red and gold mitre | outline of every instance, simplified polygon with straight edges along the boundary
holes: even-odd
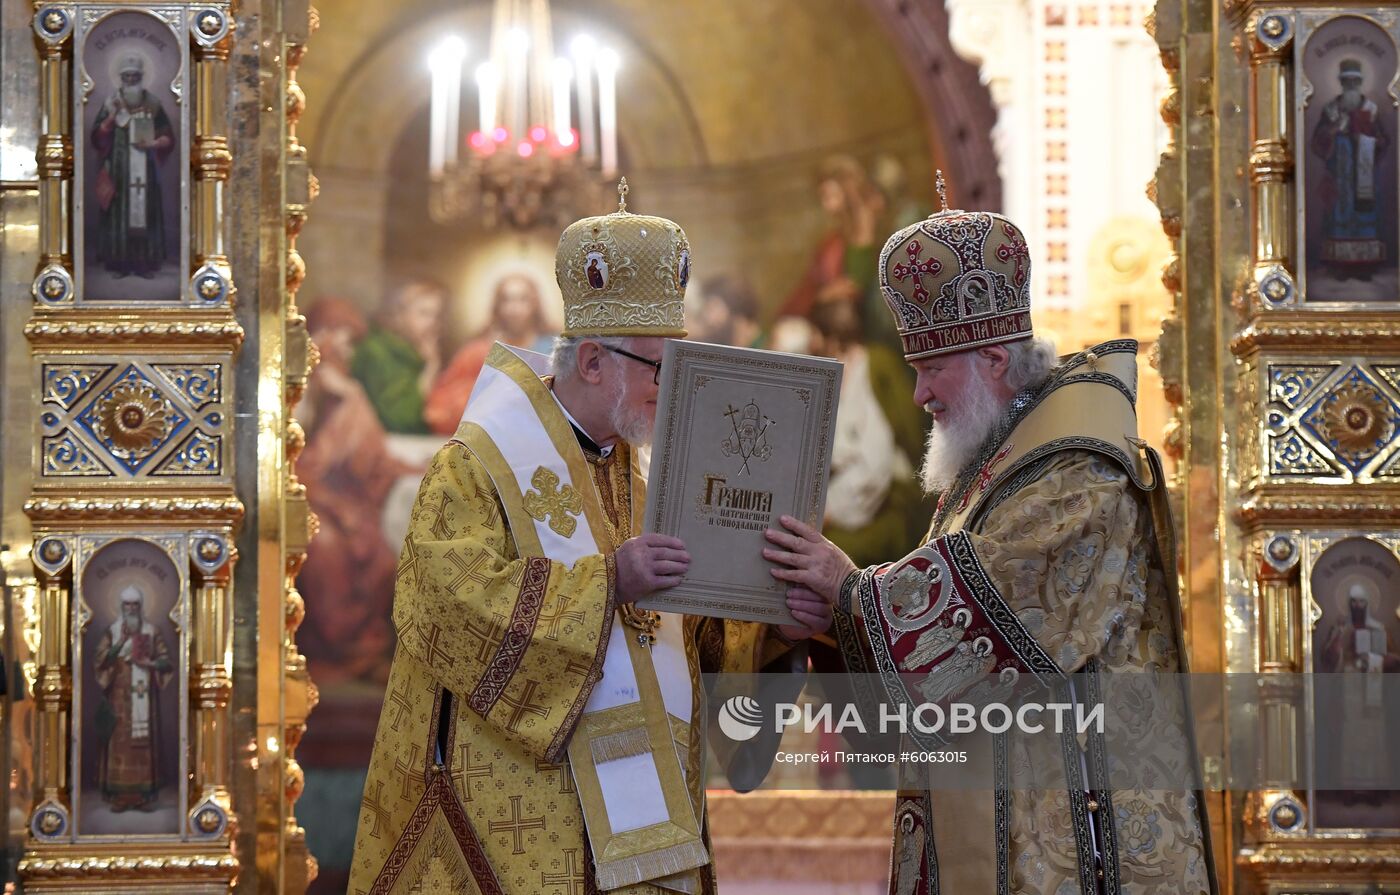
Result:
[[[942,211],[896,232],[886,243],[879,258],[880,289],[895,319],[908,360],[1031,338],[1032,332],[1030,309],[1030,257],[1023,233],[1009,220],[998,213],[947,209],[945,198]],[[940,196],[944,193],[941,171],[937,177]]]
[[[585,218],[572,224],[562,233],[556,254],[556,278],[563,297],[565,313],[564,336],[636,336],[685,337],[684,296],[690,277],[690,249],[685,233],[675,222],[660,217],[632,214],[626,210],[627,183],[624,177],[619,184],[619,210],[611,214]]]

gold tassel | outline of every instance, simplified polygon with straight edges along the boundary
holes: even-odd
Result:
[[[605,891],[677,874],[709,863],[708,853],[703,842],[698,838],[691,841],[629,858],[597,863],[597,879],[599,887]]]
[[[595,766],[604,763],[651,753],[651,745],[645,728],[638,727],[594,738],[589,744]]]

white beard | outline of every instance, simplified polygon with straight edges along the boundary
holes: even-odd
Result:
[[[610,396],[612,405],[609,420],[618,437],[633,447],[641,447],[651,444],[655,419],[646,407],[635,409],[631,407],[629,391],[625,381],[621,381],[614,395]]]
[[[135,86],[123,86],[120,90],[121,97],[123,104],[130,108],[134,108],[140,105],[143,97],[144,89],[141,85]]]
[[[926,449],[920,472],[921,484],[926,495],[944,491],[952,485],[961,471],[976,459],[976,454],[1005,412],[1007,406],[998,399],[985,377],[978,375],[971,378],[958,407],[950,407],[944,422],[934,422],[926,442]]]

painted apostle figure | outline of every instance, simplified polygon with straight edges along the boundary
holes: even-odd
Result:
[[[159,760],[162,723],[159,705],[159,691],[169,684],[175,669],[166,641],[154,625],[144,619],[145,593],[135,584],[120,591],[120,615],[102,635],[95,653],[95,675],[104,697],[98,707],[96,725],[102,750],[99,762],[99,789],[113,811],[153,809],[163,780]]]
[[[1173,557],[1160,555],[1155,526],[1168,526],[1160,462],[1137,436],[1133,402],[1137,345],[1129,339],[1110,342],[1057,363],[1052,346],[1033,337],[1030,316],[1029,265],[1021,230],[999,214],[946,209],[895,233],[884,246],[878,279],[916,377],[913,400],[934,418],[920,474],[926,493],[940,495],[924,545],[908,556],[861,569],[821,533],[786,515],[767,535],[774,576],[802,594],[816,594],[836,605],[833,625],[848,672],[880,675],[883,703],[905,707],[996,698],[1019,679],[1072,695],[1083,678],[1095,685],[1111,672],[1186,671]],[[1027,895],[1109,891],[1137,895],[1197,895],[1216,892],[1200,795],[1187,771],[1176,788],[1087,773],[1118,741],[1105,738],[1134,726],[1135,744],[1182,744],[1178,750],[1191,753],[1188,705],[1179,691],[1164,687],[1159,704],[1115,729],[1041,738],[1017,728],[946,735],[957,749],[998,758],[981,771],[960,773],[956,792],[933,764],[904,763],[897,805],[916,807],[928,821],[932,846],[913,867],[898,825],[891,892],[914,894],[1015,892]],[[919,283],[895,270],[915,242],[950,263],[922,277],[929,294],[960,294],[970,282],[990,291],[985,302],[918,302]],[[925,578],[926,597],[916,602],[906,593],[911,569],[948,568],[950,572]],[[1192,766],[1194,754],[1172,755],[1184,769]],[[934,607],[911,617],[910,605]]]
[[[449,297],[447,288],[435,280],[414,278],[404,282],[387,294],[381,305],[376,322],[356,346],[350,360],[350,372],[361,383],[385,430],[391,433],[410,434],[428,434],[430,430],[424,414],[427,398],[441,368],[441,322]]]
[[[132,54],[121,57],[118,66],[119,86],[108,96],[97,114],[90,137],[100,163],[94,190],[98,204],[97,259],[118,279],[133,274],[150,280],[167,259],[167,226],[158,171],[175,147],[171,122],[160,100],[145,87],[146,63],[142,55]]]

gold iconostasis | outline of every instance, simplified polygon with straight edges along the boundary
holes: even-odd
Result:
[[[934,170],[945,172],[954,206],[1002,210],[1023,225],[1032,251],[1035,325],[1068,352],[1108,338],[1138,338],[1140,430],[1171,459],[1191,661],[1197,672],[1279,675],[1255,714],[1204,713],[1200,734],[1217,866],[1232,892],[1400,892],[1400,800],[1316,788],[1315,737],[1386,741],[1367,706],[1313,704],[1296,691],[1297,671],[1388,673],[1400,667],[1400,445],[1399,12],[1384,6],[1263,2],[778,0],[519,2],[232,0],[157,3],[0,1],[0,315],[4,665],[5,877],[26,891],[343,892],[365,774],[393,650],[392,584],[413,498],[428,459],[453,429],[494,340],[545,351],[563,322],[552,259],[562,225],[609,208],[617,176],[627,176],[630,208],[681,222],[695,253],[687,313],[694,339],[831,356],[869,370],[856,431],[870,438],[862,500],[827,507],[827,533],[863,565],[902,555],[918,543],[930,511],[914,483],[926,430],[875,282],[876,256],[888,233],[934,210]],[[883,892],[889,857],[888,800],[876,780],[839,769],[787,771],[783,789],[746,797],[710,794],[719,876],[735,894],[820,882],[851,892]]]

